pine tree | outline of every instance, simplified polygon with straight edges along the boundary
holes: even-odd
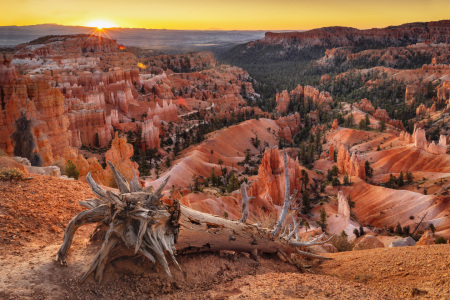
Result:
[[[323,206],[320,212],[320,219],[319,223],[320,223],[319,225],[321,226],[322,230],[323,231],[325,232],[327,226],[326,222],[327,218],[327,215],[325,210]]]

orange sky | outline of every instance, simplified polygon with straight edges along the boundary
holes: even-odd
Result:
[[[426,21],[448,19],[450,15],[450,0],[371,0],[316,0],[312,1],[296,0],[229,0],[225,1],[213,0],[157,0],[79,0],[75,1],[65,0],[1,0],[2,8],[0,12],[0,26],[17,25],[29,25],[47,23],[55,23],[65,25],[85,25],[90,22],[100,19],[115,23],[120,27],[182,29],[208,29],[217,28],[227,30],[233,29],[252,30],[298,30],[337,25],[363,28],[382,27],[417,21]]]

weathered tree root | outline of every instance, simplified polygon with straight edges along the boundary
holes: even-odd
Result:
[[[280,253],[287,261],[293,263],[288,254],[296,253],[313,258],[326,259],[330,258],[299,250],[295,247],[306,247],[325,243],[330,240],[320,241],[323,236],[309,242],[299,242],[297,231],[298,223],[293,217],[294,229],[286,232],[286,225],[284,233],[280,235],[291,202],[295,195],[289,195],[289,178],[286,170],[286,192],[285,203],[274,231],[245,223],[248,212],[248,197],[245,191],[245,186],[242,187],[244,201],[242,221],[228,220],[215,216],[193,210],[180,204],[176,200],[171,207],[160,200],[162,191],[169,178],[168,176],[157,190],[152,194],[142,188],[134,172],[130,183],[120,174],[112,163],[108,162],[113,172],[120,194],[113,191],[106,191],[94,182],[89,172],[87,176],[87,181],[97,198],[78,202],[83,206],[89,209],[77,215],[68,225],[65,231],[63,243],[55,259],[62,265],[67,265],[66,256],[76,231],[80,226],[90,223],[104,222],[108,227],[102,246],[88,269],[81,278],[82,283],[91,273],[95,273],[95,280],[100,282],[103,277],[105,267],[109,261],[122,256],[141,255],[162,265],[166,273],[171,276],[168,262],[166,256],[170,257],[176,267],[181,270],[175,256],[177,250],[182,253],[204,251],[230,250],[250,253],[257,260],[257,253]],[[287,159],[285,154],[285,167],[287,171]],[[296,240],[291,239],[295,233]]]

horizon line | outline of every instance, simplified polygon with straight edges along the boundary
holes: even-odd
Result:
[[[398,26],[406,24],[421,23],[437,22],[444,21],[449,21],[450,19],[441,19],[443,20],[418,21],[403,23],[396,25],[390,25],[383,27],[372,27],[362,28],[340,25],[327,26],[317,27],[306,29],[225,29],[219,28],[197,29],[178,29],[156,28],[134,27],[121,27],[121,26],[105,28],[103,29],[140,29],[149,30],[186,31],[263,31],[267,32],[272,31],[306,31],[323,28],[336,27],[354,28],[359,30],[376,29],[382,29],[393,26]],[[40,24],[16,25],[4,25],[0,26],[0,27],[21,27],[30,26],[49,25],[53,25],[67,27],[97,28],[96,27],[81,25],[64,25],[56,23],[42,23]]]

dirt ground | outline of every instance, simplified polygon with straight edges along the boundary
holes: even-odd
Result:
[[[0,299],[299,299],[398,299],[411,298],[450,299],[450,245],[421,246],[346,252],[327,255],[334,259],[322,263],[315,261],[306,262],[309,266],[306,273],[299,273],[296,268],[282,261],[276,256],[262,256],[259,263],[250,258],[248,254],[228,252],[183,255],[177,258],[184,272],[177,271],[172,265],[173,278],[168,278],[160,267],[140,257],[120,259],[112,262],[106,269],[105,278],[101,284],[95,283],[91,275],[83,284],[78,283],[78,278],[86,270],[101,245],[89,238],[95,226],[85,226],[78,230],[68,257],[68,267],[62,267],[54,259],[62,241],[63,229],[69,220],[81,209],[76,201],[91,197],[89,187],[84,183],[36,175],[32,180],[24,182],[0,182]]]

